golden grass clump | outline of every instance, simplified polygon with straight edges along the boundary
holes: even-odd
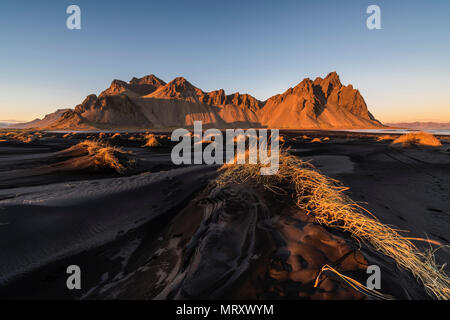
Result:
[[[380,222],[366,210],[352,200],[343,192],[349,189],[341,185],[339,181],[330,178],[320,173],[311,164],[285,152],[280,152],[279,171],[274,175],[260,175],[261,164],[227,165],[221,169],[222,173],[217,180],[217,186],[224,186],[231,183],[244,184],[248,183],[257,185],[278,194],[292,194],[294,204],[308,214],[312,215],[318,223],[350,233],[356,239],[370,245],[378,251],[395,260],[399,266],[411,272],[417,279],[421,281],[429,295],[438,299],[450,299],[450,279],[435,263],[433,251],[422,252],[407,238],[402,236],[394,229]]]
[[[12,130],[14,131],[3,132],[2,137],[6,140],[12,140],[24,143],[30,143],[34,142],[43,137],[42,133],[38,131],[24,130]]]
[[[160,146],[160,144],[158,140],[154,134],[146,134],[144,137],[144,138],[146,141],[143,147],[156,147]]]
[[[403,135],[399,137],[392,142],[393,145],[401,144],[403,146],[425,146],[438,147],[442,146],[441,142],[433,135],[429,133],[425,132],[412,132]]]
[[[97,169],[112,169],[119,173],[124,172],[127,168],[124,164],[130,164],[131,159],[130,158],[131,153],[124,150],[120,148],[111,146],[102,142],[93,140],[85,140],[66,150],[66,152],[75,151],[79,150],[86,151],[91,161],[90,166]]]
[[[381,136],[377,136],[376,139],[377,142],[386,141],[391,141],[395,139],[393,136],[389,135],[383,135]]]
[[[117,132],[117,133],[114,134],[109,138],[113,139],[118,138],[122,135],[121,134]]]
[[[310,142],[313,143],[321,143],[322,142],[320,138],[315,138]]]

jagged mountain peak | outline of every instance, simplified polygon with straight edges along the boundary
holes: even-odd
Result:
[[[193,85],[183,77],[177,77],[165,85],[158,88],[156,91],[149,95],[149,97],[164,99],[187,99],[193,101],[197,101],[199,95],[203,93],[202,91]]]
[[[352,85],[344,86],[341,82],[337,72],[331,72],[324,78],[318,77],[312,82],[308,77],[294,87],[281,94],[268,99],[265,105],[258,114],[261,123],[269,127],[310,128],[359,128],[378,127],[382,125],[372,115],[368,110],[366,103],[358,90],[354,89]]]
[[[128,83],[124,81],[116,79],[113,80],[109,88],[103,91],[98,97],[102,97],[108,95],[115,95],[125,93],[143,96],[143,95],[147,95],[155,91],[160,87],[165,85],[166,83],[152,74],[139,78],[133,77]]]
[[[320,87],[325,97],[329,96],[333,90],[338,89],[338,90],[343,86],[341,82],[339,76],[335,71],[330,73],[324,78],[323,79],[319,77],[314,80],[314,85]]]
[[[139,78],[133,77],[129,82],[129,84],[133,85],[140,84],[138,85],[146,84],[150,84],[158,87],[163,86],[166,84],[165,82],[157,77],[153,74],[152,74]]]
[[[197,89],[196,87],[189,82],[186,78],[182,77],[177,77],[167,84],[167,86],[173,87],[180,91],[180,92],[184,90],[190,90]]]
[[[313,83],[311,79],[307,78],[306,78],[303,80],[292,89],[292,92],[296,94],[304,94],[311,93],[312,95],[313,89]]]

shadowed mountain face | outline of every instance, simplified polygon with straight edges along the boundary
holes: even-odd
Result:
[[[98,97],[94,95],[88,96],[83,103],[75,107],[74,113],[81,115],[82,119],[86,119],[88,121],[94,126],[100,125],[105,126],[112,124],[119,126],[138,127],[146,127],[151,126],[151,124],[142,113],[137,105],[125,94],[107,95],[102,94]]]
[[[129,83],[119,80],[114,80],[109,87],[98,96],[92,94],[73,110],[60,113],[50,122],[31,124],[35,127],[50,129],[106,129],[129,128],[160,128],[191,127],[194,121],[202,121],[205,127],[228,128],[270,127],[275,128],[373,128],[383,126],[370,113],[361,94],[352,85],[344,86],[336,73],[332,72],[326,78],[305,79],[296,86],[263,102],[258,100],[250,95],[237,93],[226,95],[223,89],[209,92],[205,92],[191,84],[184,77],[178,77],[167,84],[152,74],[139,79],[133,78]]]

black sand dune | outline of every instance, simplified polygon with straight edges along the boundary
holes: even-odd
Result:
[[[0,156],[0,248],[0,298],[121,299],[192,299],[207,298],[258,299],[361,299],[368,298],[331,274],[322,275],[317,287],[312,286],[322,266],[327,263],[365,285],[367,265],[376,264],[382,268],[382,292],[398,299],[425,299],[430,298],[410,273],[398,268],[394,261],[355,241],[349,235],[319,225],[299,210],[288,205],[289,200],[261,190],[237,186],[217,188],[211,183],[217,176],[215,166],[195,166],[175,169],[170,163],[170,146],[152,149],[136,146],[136,142],[120,139],[121,148],[133,151],[138,160],[135,170],[121,174],[104,172],[91,173],[68,171],[42,173],[41,168],[65,161],[55,156],[86,137],[55,146],[55,139],[39,144],[2,144],[6,152]],[[442,148],[391,148],[388,141],[376,142],[376,136],[326,132],[308,132],[286,131],[284,136],[291,153],[311,162],[325,174],[338,179],[351,188],[347,193],[373,212],[380,221],[409,231],[408,237],[428,239],[449,245],[450,185],[450,159],[445,140]],[[65,268],[72,264],[80,265],[83,273],[82,291],[68,291],[65,286],[66,277]],[[443,248],[435,253],[439,263],[449,262],[449,249]],[[23,170],[31,170],[36,173],[29,181],[24,180]],[[428,248],[429,243],[415,242],[419,247]],[[310,143],[313,137],[321,138],[321,143]]]
[[[7,189],[0,192],[2,198],[10,198],[1,201],[1,224],[0,243],[5,244],[0,253],[0,281],[4,281],[57,259],[110,241],[121,234],[159,216],[184,202],[202,186],[201,182],[215,172],[214,168],[195,167],[177,170],[166,173],[145,174],[129,177],[57,184],[45,186],[14,189],[14,195]]]

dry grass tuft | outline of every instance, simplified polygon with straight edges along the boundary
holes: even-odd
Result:
[[[222,168],[222,172],[217,181],[218,186],[223,186],[230,183],[245,184],[249,183],[261,186],[277,194],[291,194],[294,202],[297,207],[312,215],[318,223],[350,233],[356,240],[365,242],[380,252],[395,260],[399,266],[411,272],[416,278],[422,282],[429,295],[438,299],[450,299],[450,279],[435,263],[433,251],[421,252],[409,239],[402,236],[394,229],[380,222],[366,210],[352,200],[343,192],[349,189],[341,185],[339,181],[326,177],[316,170],[312,165],[282,151],[280,155],[279,171],[274,175],[260,175],[261,164],[227,165]]]
[[[114,134],[109,138],[112,139],[120,138],[121,134],[117,132],[117,133]]]
[[[322,142],[320,138],[315,138],[310,142],[313,143],[321,143]]]
[[[427,146],[438,147],[442,146],[441,142],[433,135],[429,133],[425,132],[411,132],[413,133],[408,133],[401,136],[396,139],[392,142],[393,145],[400,144],[405,147],[412,146]]]
[[[160,144],[158,140],[154,134],[146,134],[144,137],[144,138],[146,141],[143,147],[156,147],[160,146]]]
[[[11,131],[6,131],[0,132],[0,138],[2,138],[7,141],[11,141],[11,140],[20,142],[25,143],[30,143],[35,142],[41,138],[43,137],[43,133],[38,131],[28,130],[13,130]]]
[[[97,170],[112,169],[119,173],[123,173],[129,165],[133,163],[133,159],[131,159],[131,153],[117,147],[114,147],[102,142],[93,140],[85,140],[62,152],[65,153],[78,152],[87,153],[88,161],[89,162],[88,166]]]
[[[391,141],[395,139],[395,137],[390,135],[384,135],[382,136],[377,136],[376,139],[377,142],[386,141]]]

